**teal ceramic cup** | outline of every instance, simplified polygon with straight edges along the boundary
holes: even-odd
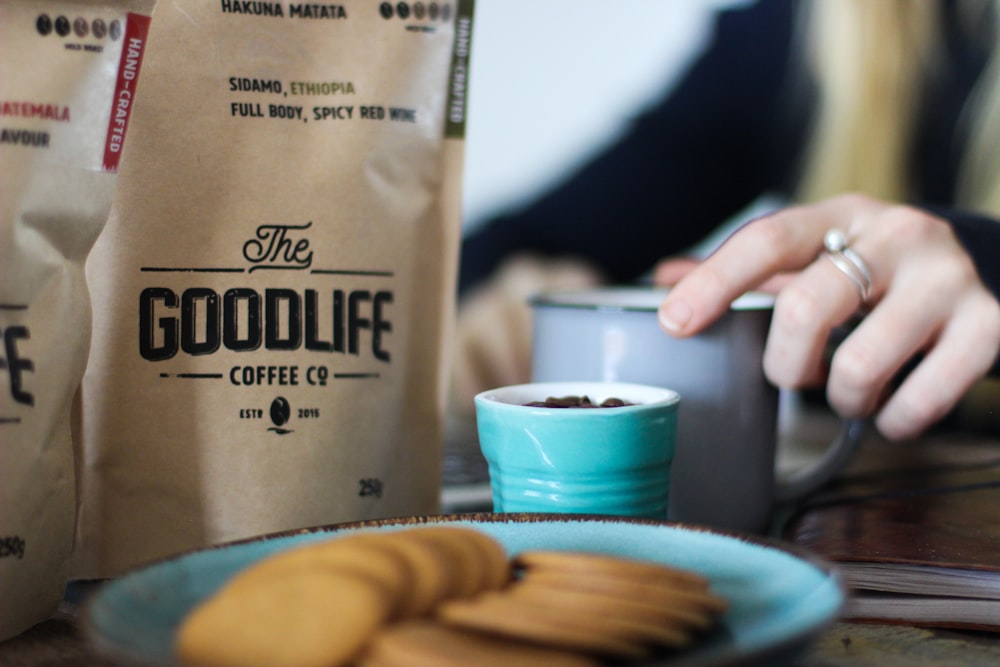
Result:
[[[666,519],[680,395],[669,389],[640,384],[597,382],[549,382],[507,386],[480,393],[474,398],[480,446],[489,467],[494,512],[544,512],[601,514]],[[607,408],[561,408],[528,406],[524,404],[565,396],[586,396],[596,405],[609,398],[617,398],[631,405]]]

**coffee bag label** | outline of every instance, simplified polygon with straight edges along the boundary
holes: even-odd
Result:
[[[6,0],[0,3],[0,598],[0,641],[51,615],[62,598],[67,577],[73,536],[75,500],[74,467],[70,430],[71,403],[84,372],[90,335],[90,305],[84,275],[84,261],[106,220],[111,204],[118,156],[123,155],[129,110],[136,97],[152,2],[37,2]]]
[[[95,295],[95,339],[83,391],[81,458],[84,463],[77,545],[81,575],[102,577],[148,559],[221,541],[324,523],[437,510],[446,365],[459,235],[459,185],[472,3],[351,1],[331,4],[186,0],[160,6],[150,34],[142,99],[136,103],[114,211],[87,267]]]

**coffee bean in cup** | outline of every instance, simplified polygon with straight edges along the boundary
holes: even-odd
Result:
[[[570,408],[609,408],[626,406],[632,404],[618,398],[610,397],[596,405],[587,395],[580,396],[570,395],[561,397],[548,397],[543,401],[533,401],[522,405],[533,407]]]

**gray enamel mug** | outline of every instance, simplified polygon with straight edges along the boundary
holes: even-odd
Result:
[[[734,301],[730,311],[702,333],[683,340],[666,335],[657,322],[657,309],[667,295],[667,289],[621,287],[545,293],[532,298],[533,324],[532,380],[536,382],[591,381],[640,383],[672,389],[681,395],[676,447],[670,483],[668,519],[754,532],[765,532],[776,503],[795,499],[819,487],[840,471],[857,451],[863,430],[861,421],[845,420],[822,457],[788,476],[774,473],[778,436],[779,391],[763,376],[762,357],[774,302],[772,296],[750,293]]]

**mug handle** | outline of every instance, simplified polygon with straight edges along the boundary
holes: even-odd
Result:
[[[852,458],[860,446],[865,429],[865,420],[843,420],[839,433],[821,457],[815,462],[781,477],[775,483],[775,501],[782,502],[795,500],[817,489],[838,474]]]

